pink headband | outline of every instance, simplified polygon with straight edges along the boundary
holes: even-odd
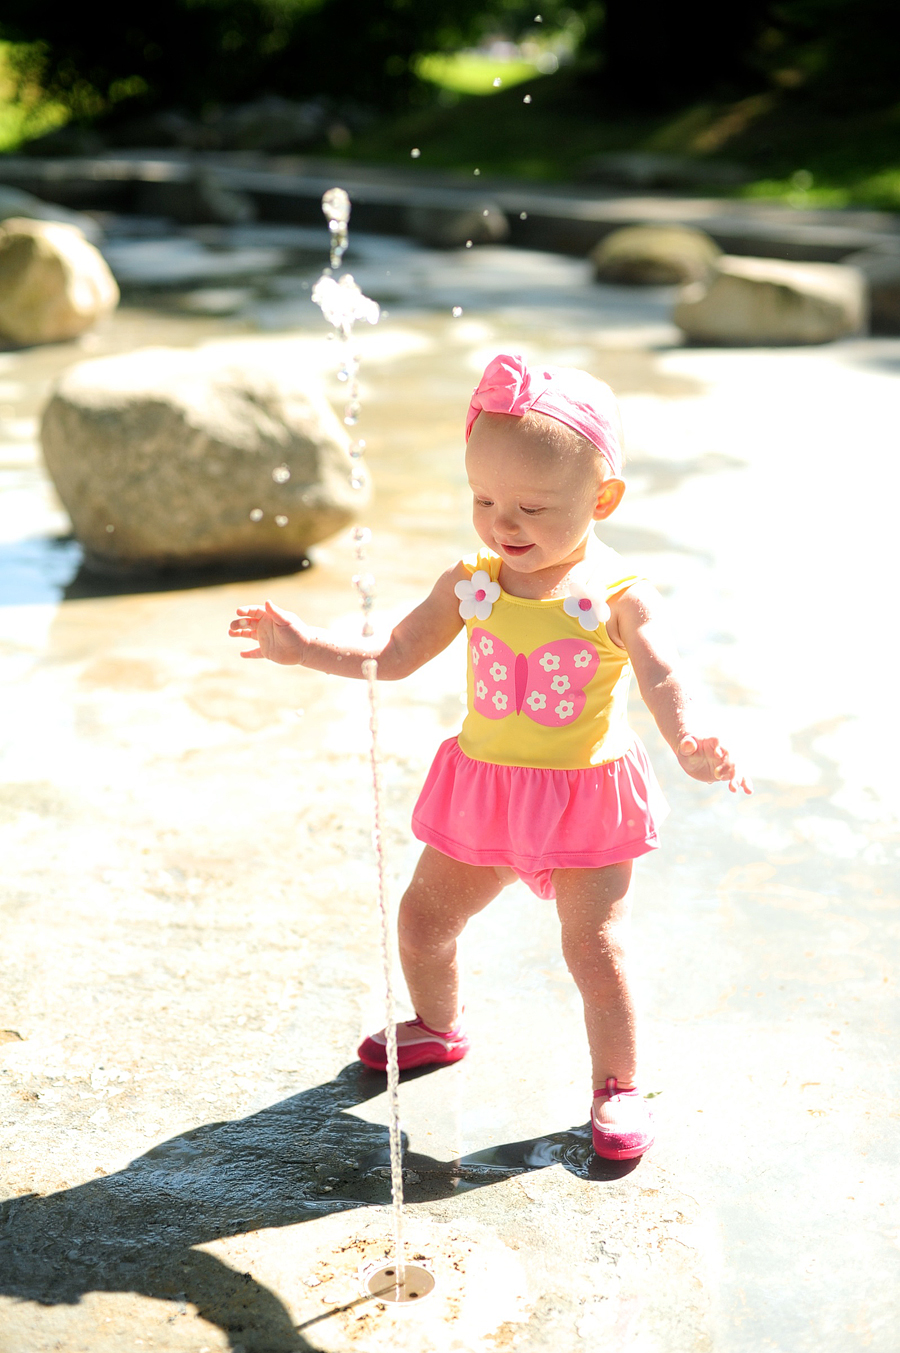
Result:
[[[471,399],[466,421],[466,442],[481,410],[520,417],[530,410],[550,417],[572,429],[590,441],[606,459],[614,475],[621,474],[621,451],[615,425],[617,413],[615,399],[609,387],[583,371],[567,368],[538,366],[530,369],[519,354],[498,354],[488,365]]]

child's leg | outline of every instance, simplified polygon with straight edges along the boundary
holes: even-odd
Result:
[[[592,1062],[594,1088],[603,1088],[608,1077],[615,1077],[622,1088],[635,1085],[636,1067],[635,1015],[627,968],[627,944],[630,916],[629,890],[632,872],[631,860],[598,869],[558,869],[553,876],[562,931],[562,953],[584,1001],[585,1022]]]
[[[473,866],[453,859],[426,845],[409,886],[400,904],[398,925],[400,957],[410,996],[417,1014],[432,1030],[449,1031],[459,1018],[459,976],[456,943],[469,918],[479,912],[501,891],[503,885],[494,868]]]

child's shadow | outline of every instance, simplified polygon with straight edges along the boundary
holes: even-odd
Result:
[[[130,1292],[183,1305],[188,1302],[248,1353],[277,1353],[314,1348],[295,1329],[284,1306],[270,1290],[194,1245],[258,1229],[287,1226],[334,1212],[390,1201],[387,1132],[344,1111],[384,1091],[384,1079],[354,1063],[343,1069],[334,1080],[291,1097],[246,1119],[206,1125],[159,1145],[121,1171],[48,1196],[29,1195],[0,1205],[0,1293],[45,1304],[74,1304],[91,1291]],[[407,1151],[403,1163],[420,1179],[405,1188],[410,1203],[445,1197],[558,1163],[586,1179],[618,1179],[637,1163],[606,1164],[593,1157],[588,1127],[525,1142],[509,1143],[447,1163]]]

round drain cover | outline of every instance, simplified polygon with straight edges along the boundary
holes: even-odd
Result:
[[[394,1261],[387,1260],[367,1269],[361,1274],[363,1290],[365,1294],[386,1303],[399,1304],[416,1304],[429,1295],[435,1288],[435,1279],[430,1270],[417,1264],[406,1263],[401,1266]]]

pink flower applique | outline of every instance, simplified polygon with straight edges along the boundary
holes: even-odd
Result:
[[[596,630],[601,622],[605,622],[610,617],[610,610],[605,600],[596,595],[592,595],[571,581],[569,587],[570,594],[563,603],[564,613],[571,617],[577,618],[581,627],[588,632]]]
[[[463,579],[454,586],[455,595],[460,599],[459,614],[464,621],[475,618],[483,622],[489,618],[493,605],[499,598],[501,591],[499,584],[493,581],[485,570],[476,570],[470,579]]]

